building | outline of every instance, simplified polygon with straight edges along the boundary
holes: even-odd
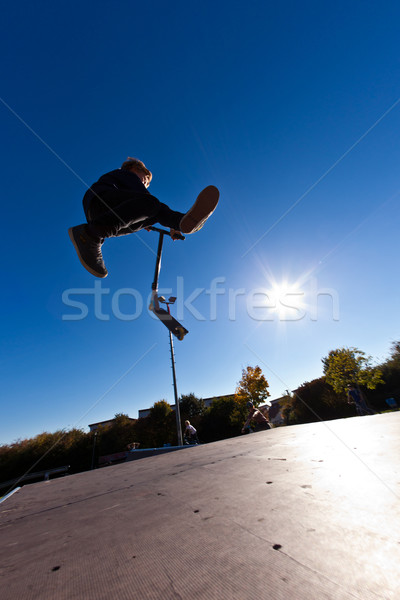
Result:
[[[229,395],[212,397],[210,398],[202,399],[204,404],[205,408],[209,408],[212,404],[215,399],[218,398],[230,398],[234,395],[232,394]],[[138,412],[138,419],[142,418],[147,417],[150,413],[151,408],[146,408],[148,409],[140,409]],[[170,406],[174,412],[175,410],[175,404],[174,404]]]
[[[269,423],[275,426],[284,425],[285,421],[282,415],[280,403],[283,398],[282,397],[277,399],[270,401],[270,405],[268,411]]]

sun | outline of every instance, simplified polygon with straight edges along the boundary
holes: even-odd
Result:
[[[274,281],[270,283],[270,286],[268,290],[268,295],[270,299],[270,305],[272,310],[280,321],[297,321],[302,319],[305,315],[305,292],[302,290],[299,282],[291,283],[285,279],[280,282]]]

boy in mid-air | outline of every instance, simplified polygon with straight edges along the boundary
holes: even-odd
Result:
[[[157,223],[169,228],[172,239],[181,232],[185,234],[193,233],[199,230],[215,209],[218,203],[219,193],[216,187],[210,185],[201,192],[193,206],[185,213],[174,211],[149,193],[147,189],[152,179],[152,174],[140,160],[129,157],[120,168],[105,174],[87,190],[82,200],[87,223],[70,228],[68,232],[82,265],[93,275],[103,278],[108,274],[102,255],[102,248],[105,238],[114,237],[131,233],[150,227]]]

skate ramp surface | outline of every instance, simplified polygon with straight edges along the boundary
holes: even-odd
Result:
[[[400,412],[281,428],[181,450],[163,455],[25,486],[0,505],[0,590],[2,600],[133,600],[258,600],[262,599],[281,600],[398,600],[400,596]]]

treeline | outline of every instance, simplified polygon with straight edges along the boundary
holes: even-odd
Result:
[[[21,477],[30,472],[37,472],[69,465],[69,473],[78,473],[98,466],[99,457],[127,450],[129,445],[135,442],[140,444],[141,449],[177,444],[177,429],[175,412],[164,399],[153,405],[147,417],[133,420],[124,414],[117,414],[109,425],[101,426],[95,431],[87,433],[80,429],[73,429],[67,432],[43,433],[31,439],[21,440],[9,445],[0,445],[0,483]],[[246,413],[246,407],[238,405],[233,396],[215,399],[211,407],[205,408],[203,400],[192,394],[181,396],[179,401],[182,426],[187,418],[196,428],[200,439],[204,443],[239,435]]]
[[[20,477],[27,473],[70,465],[70,474],[88,470],[97,465],[100,456],[126,451],[129,445],[135,442],[140,444],[140,449],[177,444],[176,413],[164,399],[153,405],[147,417],[134,420],[123,414],[117,414],[111,424],[89,433],[79,429],[46,433],[8,445],[0,446],[0,482]],[[386,399],[392,397],[400,403],[400,342],[394,342],[392,346],[390,357],[384,363],[373,366],[372,359],[356,348],[343,348],[331,351],[322,361],[324,375],[320,378],[303,384],[295,391],[286,393],[279,402],[285,425],[355,416],[355,408],[347,402],[347,385],[352,384],[359,386],[365,394],[369,405],[378,412],[389,410]],[[248,366],[242,373],[235,394],[214,399],[211,406],[205,407],[203,400],[193,394],[183,395],[179,400],[182,428],[187,418],[197,430],[200,442],[207,443],[240,435],[241,429],[247,417],[247,403],[250,399],[256,407],[265,403],[269,395],[267,382],[259,366],[253,367]]]
[[[322,359],[324,375],[310,382],[306,382],[293,392],[287,392],[281,401],[281,412],[287,425],[342,418],[356,415],[356,410],[354,406],[348,403],[347,388],[350,384],[356,386],[363,392],[369,406],[377,412],[381,412],[390,410],[386,400],[393,397],[400,407],[400,342],[393,342],[389,358],[381,364],[373,365],[372,358],[357,348],[343,348],[331,351],[328,356]]]

